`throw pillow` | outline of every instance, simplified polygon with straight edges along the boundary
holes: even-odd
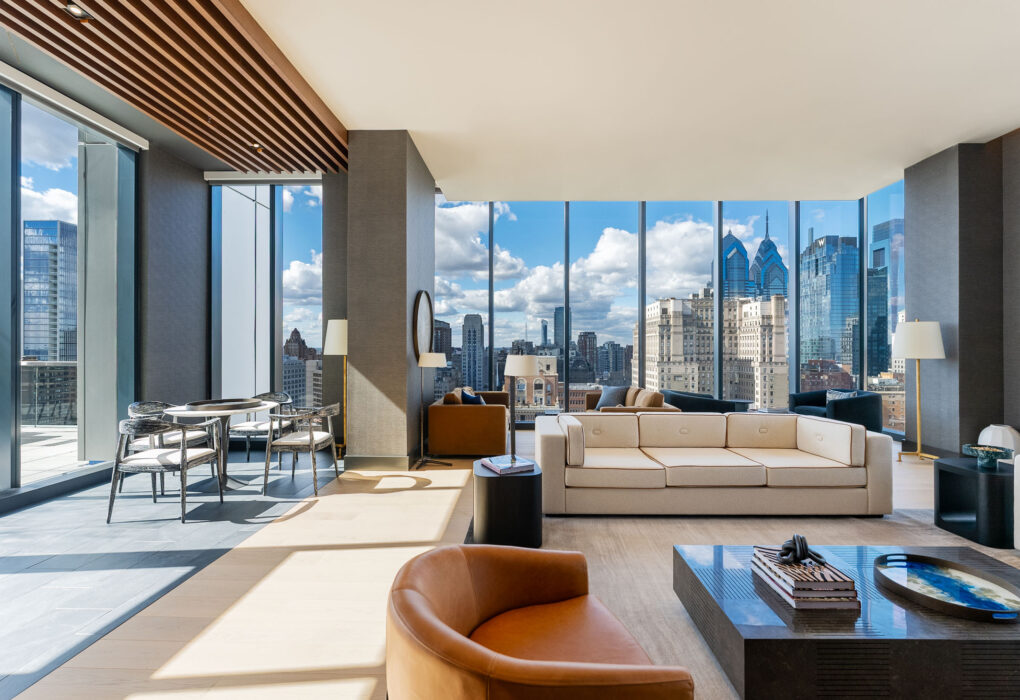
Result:
[[[481,396],[472,393],[465,388],[461,393],[462,403],[466,405],[486,405],[484,400]]]
[[[627,392],[630,387],[624,386],[604,386],[598,402],[596,405],[595,410],[599,411],[603,408],[621,405],[625,401]]]
[[[624,401],[624,406],[635,406],[635,401],[637,396],[640,391],[640,389],[636,387],[629,387],[627,391],[625,400]]]
[[[445,394],[443,399],[443,403],[447,405],[454,405],[462,403],[459,393],[455,392],[450,392]]]
[[[643,389],[638,392],[633,405],[637,407],[662,407],[664,402],[664,396],[659,392]]]
[[[826,402],[842,399],[852,398],[857,396],[857,391],[829,389],[826,392]]]

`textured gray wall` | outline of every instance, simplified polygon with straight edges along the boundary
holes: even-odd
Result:
[[[1020,427],[1020,130],[1002,137],[1003,181],[1003,247],[1002,252],[1003,280],[1003,311],[1004,423]]]
[[[348,244],[347,229],[347,173],[323,175],[322,183],[323,191],[322,205],[323,299],[323,331],[329,319],[347,319],[347,248]],[[342,357],[326,356],[323,360],[323,403],[342,403]],[[338,444],[343,441],[342,418],[333,425]]]
[[[417,437],[418,414],[417,373],[412,351],[410,319],[414,296],[418,288],[432,289],[432,253],[423,261],[419,259],[434,246],[433,214],[424,214],[424,208],[434,206],[434,182],[406,131],[354,131],[350,133],[351,158],[348,181],[348,232],[347,285],[349,329],[349,376],[348,463],[355,466],[407,464]]]
[[[957,452],[962,442],[973,441],[983,426],[1002,419],[1002,263],[1002,172],[1000,143],[961,144],[942,151],[905,170],[906,319],[936,320],[941,323],[947,359],[921,361],[923,443],[937,450]],[[915,443],[914,362],[907,361],[907,441]]]
[[[210,296],[209,281],[209,254],[210,190],[201,171],[157,147],[139,154],[139,199],[137,244],[138,356],[137,399],[180,403],[209,397],[210,362],[209,325]]]

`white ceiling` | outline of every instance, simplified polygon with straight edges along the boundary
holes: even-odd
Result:
[[[501,200],[837,199],[856,198],[902,177],[903,168],[957,142],[984,142],[1020,126],[1020,3],[1016,0],[951,1],[913,0],[515,0],[511,2],[392,0],[242,0],[247,7],[349,129],[408,129],[448,199]]]

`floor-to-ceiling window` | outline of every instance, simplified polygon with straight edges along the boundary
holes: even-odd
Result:
[[[631,384],[634,355],[634,329],[638,319],[638,241],[639,207],[638,202],[570,202],[569,239],[570,248],[568,328],[571,336],[566,339],[570,388],[568,396],[568,410],[584,410],[586,393],[603,385]]]
[[[867,255],[865,296],[867,388],[883,395],[883,428],[901,433],[904,429],[905,411],[904,380],[905,372],[903,361],[891,358],[891,342],[898,323],[904,320],[904,193],[902,180],[875,192],[867,198]]]
[[[790,257],[788,204],[784,201],[728,201],[723,203],[721,242],[722,334],[722,398],[748,401],[751,408],[764,409],[787,407],[790,387],[788,354],[789,320],[788,298]]]
[[[22,263],[21,268],[21,484],[26,484],[75,469],[86,463],[79,455],[77,378],[78,366],[78,294],[79,284],[78,241],[79,127],[26,101],[22,103],[21,162]]]
[[[489,204],[485,202],[447,202],[441,194],[437,194],[435,217],[435,281],[433,351],[446,353],[449,366],[434,371],[434,393],[438,398],[456,386],[469,386],[478,391],[490,389],[489,347],[487,334],[489,297],[488,289],[489,271]]]
[[[322,188],[318,185],[277,187],[277,214],[279,245],[281,251],[282,317],[282,389],[289,394],[296,405],[317,406],[322,404],[322,360],[321,355],[323,336],[322,303]]]
[[[646,296],[642,312],[645,316],[645,357],[644,386],[651,389],[713,394],[715,373],[713,265],[716,240],[712,202],[647,202],[646,207]],[[640,385],[638,356],[631,361],[632,376],[627,378],[634,386]],[[639,324],[635,323],[632,346],[639,349]]]
[[[800,234],[801,246],[798,273],[800,332],[799,362],[801,391],[828,389],[853,389],[857,387],[861,374],[861,338],[859,220],[859,206],[857,201],[805,201],[800,203]]]
[[[519,423],[533,422],[535,416],[560,410],[566,397],[563,384],[564,332],[564,274],[563,265],[564,205],[560,202],[496,202],[494,206],[494,353],[498,389],[510,390],[503,372],[506,354],[533,354],[539,356],[539,375],[516,378],[517,419]]]

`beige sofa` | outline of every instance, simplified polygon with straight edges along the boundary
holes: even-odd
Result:
[[[745,413],[711,413],[660,412],[629,414],[581,413],[536,418],[536,459],[543,471],[543,507],[546,514],[883,515],[892,512],[892,444],[889,436],[866,431],[863,426],[810,416]]]

